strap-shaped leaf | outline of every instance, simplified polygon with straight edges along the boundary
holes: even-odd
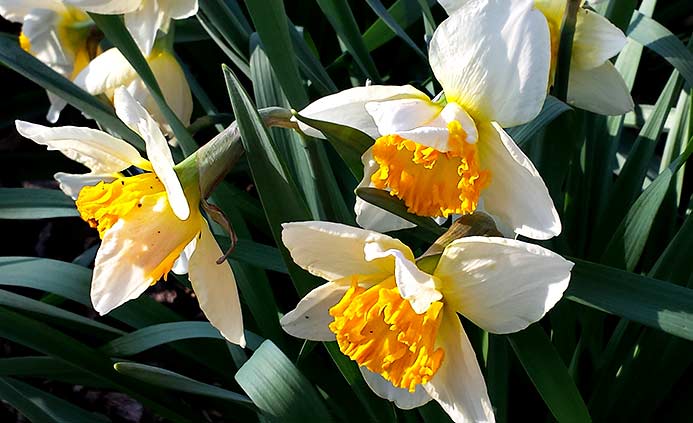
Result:
[[[59,190],[43,189],[11,188],[0,188],[0,219],[40,219],[62,217],[74,217],[79,215],[75,207],[74,201]]]
[[[235,379],[248,395],[256,406],[265,413],[283,422],[292,422],[303,423],[310,421],[329,422],[333,421],[323,401],[310,383],[281,351],[269,340],[263,343],[236,374]]]

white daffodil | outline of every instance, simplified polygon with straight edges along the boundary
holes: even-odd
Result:
[[[123,14],[126,27],[144,55],[148,56],[151,52],[157,35],[157,31],[168,32],[171,19],[184,19],[195,15],[198,10],[198,0],[66,0],[65,1],[86,11],[101,14]]]
[[[536,239],[546,239],[561,233],[560,221],[544,182],[530,161],[502,128],[526,123],[537,115],[545,101],[550,63],[550,39],[544,16],[534,8],[531,0],[518,0],[509,8],[507,0],[487,0],[463,6],[439,26],[431,40],[429,54],[431,68],[444,90],[446,104],[433,101],[426,95],[410,86],[369,86],[350,89],[318,100],[298,113],[313,119],[334,122],[359,129],[377,140],[363,156],[365,175],[359,186],[368,186],[386,190],[403,200],[411,213],[435,217],[471,213],[480,207],[495,217],[500,228]],[[358,199],[355,208],[359,225],[368,229],[386,231],[407,227],[406,221]],[[299,122],[301,129],[308,135],[321,137],[322,133]]]
[[[99,43],[101,36],[86,13],[74,7],[65,5],[61,0],[0,0],[0,15],[13,22],[22,23],[22,31],[19,38],[20,45],[26,51],[65,77],[72,80],[94,57],[100,53]],[[47,120],[53,123],[57,121],[62,110],[66,106],[67,102],[54,94],[47,92],[51,105],[47,115]]]
[[[504,334],[518,331],[539,320],[561,297],[568,285],[572,263],[541,247],[506,238],[471,237],[455,240],[445,248],[438,262],[416,262],[410,249],[398,240],[375,232],[327,222],[301,222],[284,224],[282,239],[296,263],[311,273],[329,281],[304,296],[295,309],[280,319],[284,330],[293,336],[318,341],[337,341],[341,351],[358,364],[366,382],[376,394],[393,402],[403,410],[418,407],[434,398],[455,422],[493,422],[494,417],[484,381],[473,350],[458,317],[458,312],[488,332]]]
[[[632,110],[634,106],[628,87],[620,74],[609,60],[620,52],[626,44],[626,37],[622,31],[602,16],[592,10],[582,7],[578,10],[571,58],[571,64],[569,73],[568,102],[577,107],[596,113],[606,115],[620,115]],[[562,23],[567,4],[565,0],[534,0],[535,7],[545,15],[551,35],[551,53],[552,57],[550,83],[551,85],[555,73]],[[475,0],[437,0],[448,13],[452,14],[461,7],[469,7],[473,4],[479,7],[482,2]],[[509,1],[506,6],[510,8],[520,7],[519,2]]]
[[[113,103],[114,92],[119,87],[124,86],[137,101],[144,106],[167,134],[173,134],[170,126],[141,78],[127,60],[117,48],[111,48],[91,61],[75,78],[74,83],[93,95],[105,94]],[[162,91],[167,103],[185,126],[189,125],[193,107],[193,102],[191,92],[183,70],[177,60],[168,50],[155,48],[147,58],[148,63]]]
[[[115,90],[115,107],[119,118],[144,138],[149,159],[145,161],[132,146],[101,131],[79,127],[62,127],[52,128],[21,121],[15,123],[20,134],[53,150],[59,150],[68,157],[83,164],[91,170],[89,174],[77,175],[59,173],[55,175],[65,193],[73,197],[82,218],[99,231],[102,242],[96,256],[91,289],[92,304],[97,312],[105,314],[127,301],[137,297],[172,270],[178,273],[187,273],[202,310],[212,324],[231,342],[244,345],[242,317],[234,275],[227,261],[218,266],[215,261],[223,255],[199,209],[200,193],[197,167],[192,159],[175,166],[165,138],[156,123],[124,88]],[[142,171],[127,177],[124,171],[134,166]]]

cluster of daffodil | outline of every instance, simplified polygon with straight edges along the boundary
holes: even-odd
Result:
[[[404,202],[410,213],[437,218],[441,222],[480,210],[490,214],[505,237],[464,237],[448,243],[440,253],[416,259],[411,249],[395,238],[379,233],[413,226],[410,222],[357,198],[354,210],[361,229],[328,222],[295,222],[283,224],[282,240],[296,264],[328,282],[312,291],[280,320],[285,330],[295,337],[319,341],[337,341],[341,351],[358,364],[365,380],[375,393],[406,410],[436,400],[455,422],[495,421],[480,367],[459,318],[458,313],[488,332],[504,334],[521,330],[540,319],[559,301],[568,285],[572,263],[542,247],[513,239],[518,235],[544,241],[561,233],[561,222],[546,187],[535,167],[504,129],[531,121],[540,111],[554,79],[565,0],[439,0],[450,16],[436,29],[429,46],[429,63],[444,92],[433,98],[410,86],[366,86],[349,89],[317,100],[298,113],[303,116],[353,127],[375,139],[363,156],[364,177],[359,186],[383,189]],[[190,120],[191,101],[184,75],[166,43],[158,43],[157,34],[167,33],[170,20],[194,15],[197,1],[134,0],[122,1],[90,0],[0,0],[0,13],[8,19],[24,23],[20,40],[24,49],[93,94],[106,94],[113,102],[119,118],[145,139],[148,161],[126,143],[98,130],[73,127],[53,128],[17,121],[19,133],[86,165],[92,172],[83,175],[55,174],[63,190],[75,199],[82,218],[98,230],[103,241],[96,257],[91,294],[94,307],[101,315],[139,295],[171,271],[188,275],[205,315],[229,341],[244,345],[242,318],[232,270],[227,262],[215,263],[221,252],[199,207],[208,191],[202,185],[197,153],[175,166],[163,132],[168,128],[139,77],[116,48],[100,52],[98,32],[85,12],[123,14],[125,23],[152,67],[167,100],[185,124]],[[628,88],[609,60],[626,44],[624,34],[601,16],[584,7],[578,11],[567,100],[573,105],[602,114],[623,114],[633,107]],[[54,121],[64,103],[51,95],[50,121]],[[299,121],[302,134],[322,138],[319,131]]]

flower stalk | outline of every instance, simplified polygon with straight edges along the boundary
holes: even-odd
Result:
[[[567,5],[563,20],[560,38],[558,54],[556,75],[554,87],[554,95],[561,101],[567,101],[568,95],[569,76],[572,53],[572,49],[578,10],[580,6],[580,0],[567,0]]]

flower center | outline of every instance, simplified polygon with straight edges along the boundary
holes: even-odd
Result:
[[[102,240],[106,231],[112,227],[120,218],[126,216],[131,210],[141,207],[145,196],[157,196],[167,198],[164,186],[154,173],[144,173],[139,175],[128,177],[121,177],[110,183],[100,182],[94,186],[86,186],[82,188],[76,201],[76,205],[82,219],[88,222],[90,226],[97,229]]]
[[[435,347],[436,336],[442,317],[442,302],[434,302],[424,314],[416,314],[408,301],[402,298],[396,286],[393,276],[368,289],[358,286],[355,277],[351,287],[337,304],[328,311],[335,321],[329,325],[329,329],[334,332],[341,351],[362,366],[373,372],[378,373],[397,387],[414,392],[417,385],[427,383],[433,377],[440,366],[444,357],[444,349]]]
[[[490,171],[481,169],[476,145],[466,142],[467,135],[459,121],[448,122],[450,151],[442,152],[396,135],[386,135],[377,139],[372,151],[375,160],[379,165],[379,169],[370,178],[375,187],[381,189],[389,188],[390,194],[403,200],[411,213],[424,216],[447,216],[452,213],[459,214],[473,213],[476,209],[481,191],[490,183]]]

